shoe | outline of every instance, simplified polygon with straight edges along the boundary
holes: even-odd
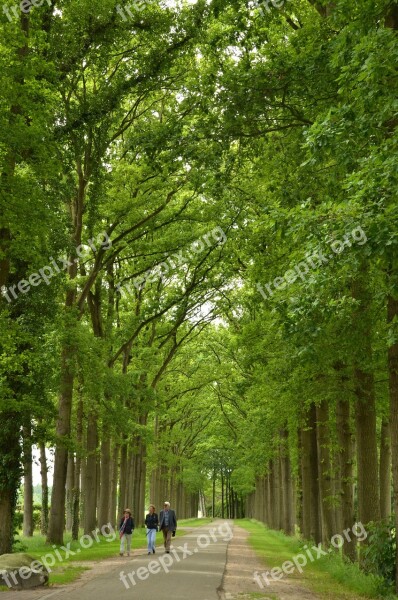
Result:
[[[155,554],[155,549],[152,550],[153,554]]]
[[[168,550],[166,550],[166,553],[170,553],[170,551]]]
[[[150,555],[151,553],[149,550],[147,554]]]
[[[120,556],[123,556],[123,553],[119,553]]]

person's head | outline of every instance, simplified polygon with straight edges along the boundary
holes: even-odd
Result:
[[[149,513],[152,514],[155,512],[155,507],[152,503],[150,506],[149,504]]]
[[[126,517],[130,517],[131,515],[132,514],[130,509],[128,508],[127,507],[124,511],[124,516]]]
[[[164,501],[164,510],[166,510],[166,511],[170,509],[170,502],[166,501],[165,503]]]

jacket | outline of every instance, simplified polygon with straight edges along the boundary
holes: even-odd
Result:
[[[133,518],[130,516],[127,520],[125,528],[123,532],[125,534],[129,534],[133,533],[135,526]],[[119,531],[120,531],[123,525],[124,521],[124,517],[123,517],[120,522],[119,527]]]
[[[152,513],[148,513],[146,516],[145,520],[145,524],[148,529],[157,529],[159,523],[159,519],[157,514],[156,513],[150,514]]]
[[[168,512],[169,514],[169,520],[168,529],[174,532],[177,528],[177,520],[175,511],[171,509],[170,508]],[[163,509],[159,514],[159,528],[160,530],[164,528],[165,527],[164,520],[165,511]]]

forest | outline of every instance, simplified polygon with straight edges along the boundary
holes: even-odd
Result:
[[[199,510],[225,518],[253,517],[274,529],[328,546],[332,537],[360,522],[374,534],[358,546],[354,540],[341,548],[347,560],[364,562],[367,555],[398,592],[396,529],[398,525],[398,4],[397,0],[141,0],[125,4],[110,0],[6,0],[0,12],[0,164],[0,554],[11,553],[16,537],[15,520],[22,493],[24,535],[33,535],[33,458],[39,457],[41,468],[40,528],[50,544],[63,544],[65,530],[77,536],[115,520],[127,505],[143,520],[148,500],[159,506],[167,497],[181,518],[196,517]],[[48,485],[48,450],[54,453],[53,483]],[[388,548],[388,558],[376,558],[379,546],[372,539]]]

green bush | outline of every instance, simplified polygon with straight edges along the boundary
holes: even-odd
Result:
[[[382,577],[386,582],[388,586],[393,585],[395,581],[396,571],[396,564],[395,560],[396,552],[396,532],[393,517],[389,521],[385,522],[368,524],[367,529],[368,533],[367,544],[362,551],[362,565],[365,571]]]
[[[18,540],[19,532],[22,528],[23,518],[23,513],[19,511],[15,511],[13,518],[13,535],[12,552],[24,552],[27,548],[19,538]]]
[[[39,530],[40,532],[41,520],[41,509],[39,508],[34,507],[33,514],[33,526],[35,530]]]
[[[19,510],[15,510],[17,511],[14,514],[13,521],[14,529],[19,530],[21,530],[23,526],[23,512]]]

